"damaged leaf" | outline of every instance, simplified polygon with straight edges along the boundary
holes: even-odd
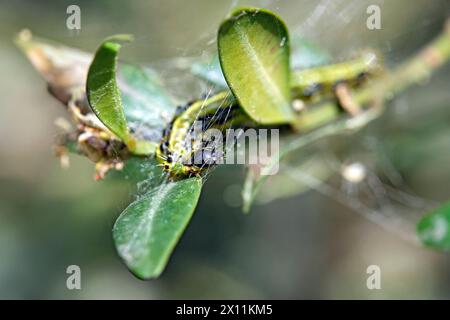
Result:
[[[67,105],[75,90],[84,90],[86,84],[87,72],[93,56],[91,54],[47,40],[33,37],[29,30],[24,30],[19,33],[15,39],[15,43],[24,53],[32,64],[47,82],[49,91],[53,95],[64,104]],[[82,110],[85,114],[89,109],[86,99],[84,99],[84,104],[81,104]]]

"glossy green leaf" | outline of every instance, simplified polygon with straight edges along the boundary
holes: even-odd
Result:
[[[98,49],[88,71],[86,89],[88,100],[93,111],[106,127],[111,130],[114,134],[128,144],[130,138],[127,123],[123,109],[120,93],[116,80],[116,73],[118,53],[121,46],[120,42],[124,40],[131,40],[131,36],[120,35],[111,37],[105,40]]]
[[[88,101],[93,111],[102,123],[127,145],[128,149],[135,154],[142,155],[146,155],[152,153],[157,145],[153,142],[145,140],[136,140],[130,133],[125,115],[120,92],[116,77],[118,52],[121,46],[120,42],[132,40],[130,35],[117,35],[106,39],[98,49],[90,66],[87,77],[86,90]]]
[[[269,124],[290,123],[294,118],[294,114],[291,108],[290,99],[289,36],[285,25],[282,20],[269,11],[258,9],[242,9],[237,11],[228,19],[221,24],[218,34],[218,50],[222,71],[230,88],[244,110],[256,121],[263,124]]]
[[[291,54],[290,58],[291,74],[293,70],[310,68],[331,63],[331,57],[329,54],[301,36],[295,34],[290,37],[290,48]],[[216,53],[193,63],[190,69],[191,73],[200,78],[214,85],[219,89],[227,89],[228,86],[222,72],[219,59]]]
[[[427,246],[439,249],[450,250],[450,202],[449,202],[428,214],[421,219],[417,225],[417,230],[418,236],[422,243]]]
[[[173,182],[168,182],[152,189],[132,203],[124,210],[115,223],[113,230],[113,236],[118,253],[132,272],[141,279],[148,279],[158,277],[164,269],[174,248],[186,227],[194,211],[201,192],[202,182],[200,178],[191,178]]]

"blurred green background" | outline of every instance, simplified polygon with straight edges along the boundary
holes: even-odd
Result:
[[[115,218],[129,202],[131,195],[126,182],[93,182],[93,165],[85,158],[72,156],[69,170],[62,169],[50,150],[58,131],[53,122],[59,116],[66,116],[64,108],[46,92],[44,82],[12,42],[13,35],[23,28],[29,28],[34,34],[92,52],[104,37],[116,33],[133,33],[137,39],[120,53],[125,60],[143,63],[161,62],[170,69],[169,59],[200,56],[214,48],[215,33],[220,22],[233,7],[245,5],[261,6],[275,11],[285,19],[292,33],[299,33],[333,54],[339,60],[362,48],[378,48],[385,56],[386,64],[394,66],[427,42],[441,30],[445,18],[450,15],[450,3],[444,0],[351,1],[206,1],[152,1],[123,1],[2,1],[0,5],[0,208],[0,298],[56,298],[79,299],[131,298],[144,299],[179,298],[285,298],[290,299],[313,298],[450,298],[450,255],[423,248],[371,222],[347,206],[314,191],[254,207],[250,215],[244,217],[239,208],[239,188],[243,180],[243,167],[218,168],[207,181],[196,213],[161,279],[145,282],[135,279],[121,263],[113,247],[111,229]],[[424,85],[408,91],[389,105],[387,114],[351,139],[337,139],[342,148],[338,157],[344,162],[358,152],[355,141],[375,140],[414,193],[436,202],[450,198],[450,89],[450,67],[446,66]],[[365,27],[368,4],[377,4],[381,6],[382,30],[370,31]],[[70,291],[66,287],[66,267],[73,264],[80,265],[82,274],[82,289]],[[77,3],[81,8],[81,30],[77,33],[66,28],[66,7]],[[366,268],[373,263],[381,267],[382,290],[368,290]],[[384,216],[384,228],[397,218],[395,213]],[[404,221],[413,225],[415,217],[404,217]]]

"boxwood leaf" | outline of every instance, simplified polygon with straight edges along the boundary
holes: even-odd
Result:
[[[106,39],[99,47],[89,68],[87,79],[87,92],[88,100],[94,112],[104,125],[125,142],[130,139],[119,90],[116,80],[116,73],[118,52],[121,46],[120,42],[124,40],[131,40],[131,36],[122,35],[118,35]]]
[[[419,238],[424,245],[438,249],[450,250],[450,202],[449,202],[431,212],[422,218],[417,225],[417,233]]]
[[[130,134],[125,115],[120,92],[116,77],[118,52],[121,47],[121,42],[132,40],[132,35],[116,35],[106,39],[99,47],[89,68],[87,79],[86,90],[89,103],[92,109],[101,122],[128,146],[129,150],[135,154],[149,154],[154,150],[155,144],[145,140],[137,140]]]
[[[271,12],[265,10],[249,8],[237,10],[232,16],[221,24],[218,34],[218,50],[221,67],[228,85],[244,110],[256,121],[263,124],[271,124],[288,123],[292,121],[294,116],[290,103],[289,37],[287,29],[283,21]]]
[[[293,34],[290,38],[290,48],[291,52],[290,61],[291,73],[296,71],[331,63],[332,60],[329,54],[305,38],[297,34]],[[219,59],[217,53],[215,53],[198,60],[193,63],[190,68],[191,73],[200,78],[214,85],[219,89],[227,89],[228,86],[222,72]]]
[[[164,269],[174,248],[186,227],[194,211],[200,195],[202,184],[201,178],[196,177],[177,181],[164,183],[150,190],[127,207],[118,218],[113,229],[113,236],[118,253],[133,274],[142,279],[148,279],[158,277]]]

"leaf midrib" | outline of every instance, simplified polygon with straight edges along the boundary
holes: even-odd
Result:
[[[248,56],[249,60],[258,72],[263,77],[257,77],[257,79],[266,90],[265,90],[269,95],[271,99],[275,104],[282,103],[285,105],[288,103],[284,96],[280,91],[279,86],[274,83],[271,76],[267,72],[265,67],[257,53],[254,48],[250,42],[246,33],[242,29],[238,24],[236,27],[237,34],[243,45],[244,53]]]
[[[157,192],[162,190],[159,188],[152,190],[152,192],[146,196],[140,199],[140,201],[144,201],[148,198],[153,198],[150,202],[147,207],[151,209],[148,214],[144,214],[144,217],[138,225],[132,237],[128,243],[122,251],[125,257],[130,253],[130,249],[135,245],[136,241],[139,237],[142,228],[146,227],[146,232],[144,237],[146,245],[148,245],[148,236],[153,229],[154,218],[159,208],[162,201],[165,197],[173,188],[175,184],[166,185],[166,188],[163,188],[163,192]],[[143,258],[141,256],[131,260],[139,261]],[[138,262],[134,263],[137,264]],[[144,211],[147,212],[147,210]]]

